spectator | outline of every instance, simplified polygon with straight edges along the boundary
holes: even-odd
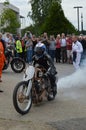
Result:
[[[4,39],[6,46],[6,47],[9,46],[10,34],[11,33],[6,33],[6,35]]]
[[[77,36],[73,35],[75,36],[72,36],[73,43],[72,46],[73,60],[73,64],[76,70],[80,68],[80,67],[81,53],[83,52],[83,48],[82,45],[78,40]]]
[[[72,37],[69,35],[68,35],[66,40],[67,44],[67,60],[70,65],[72,62],[72,52],[71,54],[72,50]]]
[[[9,42],[8,40],[9,44],[8,45],[12,51],[13,55],[15,55],[15,40],[12,35],[11,33],[9,36]]]
[[[30,63],[32,62],[33,49],[33,45],[31,37],[27,36],[26,39],[27,39],[26,44],[27,57],[27,62]]]
[[[85,58],[86,60],[86,36],[80,35],[79,37],[79,41],[80,41],[83,47],[83,52],[81,57],[81,61],[82,63]]]
[[[16,55],[17,57],[21,57],[22,59],[22,54],[23,50],[22,49],[22,45],[20,35],[17,35],[16,38],[16,43],[15,41],[16,47]]]
[[[42,39],[42,43],[44,43],[45,44],[47,53],[49,53],[49,47],[48,36],[46,32],[44,32]]]
[[[60,38],[60,34],[58,34],[56,38],[56,51],[55,55],[56,59],[57,60],[55,61],[60,63],[61,57],[61,43]]]
[[[33,55],[34,53],[34,49],[37,43],[37,39],[35,35],[32,35],[32,39],[33,47]]]
[[[25,62],[26,62],[26,45],[25,38],[24,36],[21,40],[22,48],[22,57]]]
[[[5,51],[6,47],[6,44],[2,36],[2,33],[0,33],[0,40],[2,43]]]
[[[32,33],[29,31],[26,32],[24,37],[30,37],[32,40]]]
[[[50,35],[49,46],[49,54],[51,57],[54,63],[55,53],[56,47],[56,43],[54,35]]]
[[[2,82],[2,72],[5,60],[5,56],[4,53],[5,49],[2,41],[1,42],[2,34],[0,32],[0,82]]]
[[[61,39],[61,53],[62,63],[67,62],[67,48],[65,47],[67,47],[65,34],[63,33],[62,32]]]

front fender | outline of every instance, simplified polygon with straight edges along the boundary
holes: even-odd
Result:
[[[33,78],[35,72],[35,68],[31,65],[29,65],[26,69],[23,76],[23,81],[27,81]]]

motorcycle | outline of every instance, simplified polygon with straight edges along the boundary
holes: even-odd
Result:
[[[46,72],[45,68],[42,66],[38,66],[34,67],[33,65],[29,65],[26,69],[24,73],[23,80],[18,83],[15,87],[13,93],[13,103],[14,107],[18,113],[22,114],[23,115],[28,113],[31,108],[32,104],[36,104],[34,105],[41,103],[44,99],[48,99],[46,100],[50,101],[55,99],[55,96],[52,90],[52,89],[49,77],[47,76],[46,78],[44,75]],[[53,96],[52,97],[52,98],[49,97]]]
[[[25,68],[25,63],[23,59],[18,57],[16,57],[14,56],[14,52],[12,48],[10,47],[12,46],[10,46],[6,48],[5,53],[6,60],[4,64],[3,70],[5,70],[9,67],[9,63],[11,65],[11,69],[15,72],[17,73],[21,73]]]

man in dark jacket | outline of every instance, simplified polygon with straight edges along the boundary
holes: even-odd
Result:
[[[36,45],[35,50],[35,54],[33,58],[34,62],[35,65],[36,63],[42,66],[47,70],[44,76],[46,77],[49,76],[52,88],[53,94],[55,96],[57,92],[56,77],[56,73],[57,75],[56,69],[52,60],[50,56],[47,54],[45,45],[42,43],[40,42]]]

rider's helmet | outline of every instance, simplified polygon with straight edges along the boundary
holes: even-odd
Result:
[[[35,48],[35,53],[39,58],[43,56],[43,55],[46,50],[46,46],[42,43],[38,43]]]

